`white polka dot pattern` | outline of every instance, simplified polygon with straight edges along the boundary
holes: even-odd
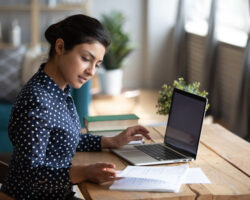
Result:
[[[64,199],[64,195],[71,190],[72,185],[69,176],[69,171],[75,151],[101,151],[101,137],[88,134],[81,134],[81,129],[79,120],[73,100],[70,94],[70,88],[68,85],[63,92],[43,71],[43,64],[39,70],[24,87],[18,97],[13,107],[9,123],[9,136],[12,142],[14,148],[12,160],[9,168],[9,172],[1,190],[17,199]]]

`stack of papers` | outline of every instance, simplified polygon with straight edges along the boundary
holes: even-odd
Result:
[[[189,168],[187,163],[183,165],[176,166],[170,167],[149,167],[133,166],[129,166],[119,173],[118,176],[123,178],[123,179],[115,181],[110,188],[112,190],[143,191],[166,192],[178,192],[182,184],[209,184],[210,182],[209,180],[200,168]]]
[[[129,166],[119,174],[119,177],[123,177],[123,179],[115,181],[113,185],[109,188],[112,190],[116,190],[139,191],[145,191],[168,192],[178,192],[187,174],[189,168],[187,164],[171,167],[151,167],[133,166]]]

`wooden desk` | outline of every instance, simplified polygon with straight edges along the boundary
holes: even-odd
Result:
[[[103,186],[85,182],[78,185],[84,197],[88,200],[111,200],[115,199],[119,200],[154,199],[160,200],[165,199],[186,199],[190,200],[199,199],[206,200],[219,199],[221,200],[236,199],[250,200],[250,144],[237,136],[228,131],[219,125],[215,124],[210,125],[204,125],[202,133],[201,142],[199,146],[198,156],[196,160],[189,163],[189,167],[200,167],[207,176],[211,182],[211,184],[189,184],[183,185],[178,193],[167,193],[145,192],[132,192],[114,191],[108,190],[109,185],[101,185]],[[76,154],[73,160],[73,164],[103,162],[112,162],[116,164],[118,170],[124,169],[128,163],[107,151],[102,152],[93,152],[89,153],[85,152]],[[154,142],[161,142],[165,131],[165,127],[150,127],[151,136]]]

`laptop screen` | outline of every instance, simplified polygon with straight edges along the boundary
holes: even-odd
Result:
[[[165,136],[164,141],[165,144],[173,146],[188,153],[193,157],[196,158],[200,137],[201,131],[207,100],[206,98],[189,93],[175,88],[173,93],[172,100],[171,108],[170,109],[168,122]]]

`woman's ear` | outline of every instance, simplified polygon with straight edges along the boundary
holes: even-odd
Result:
[[[55,46],[55,50],[57,55],[63,55],[64,51],[64,43],[63,39],[59,38],[56,40]]]

